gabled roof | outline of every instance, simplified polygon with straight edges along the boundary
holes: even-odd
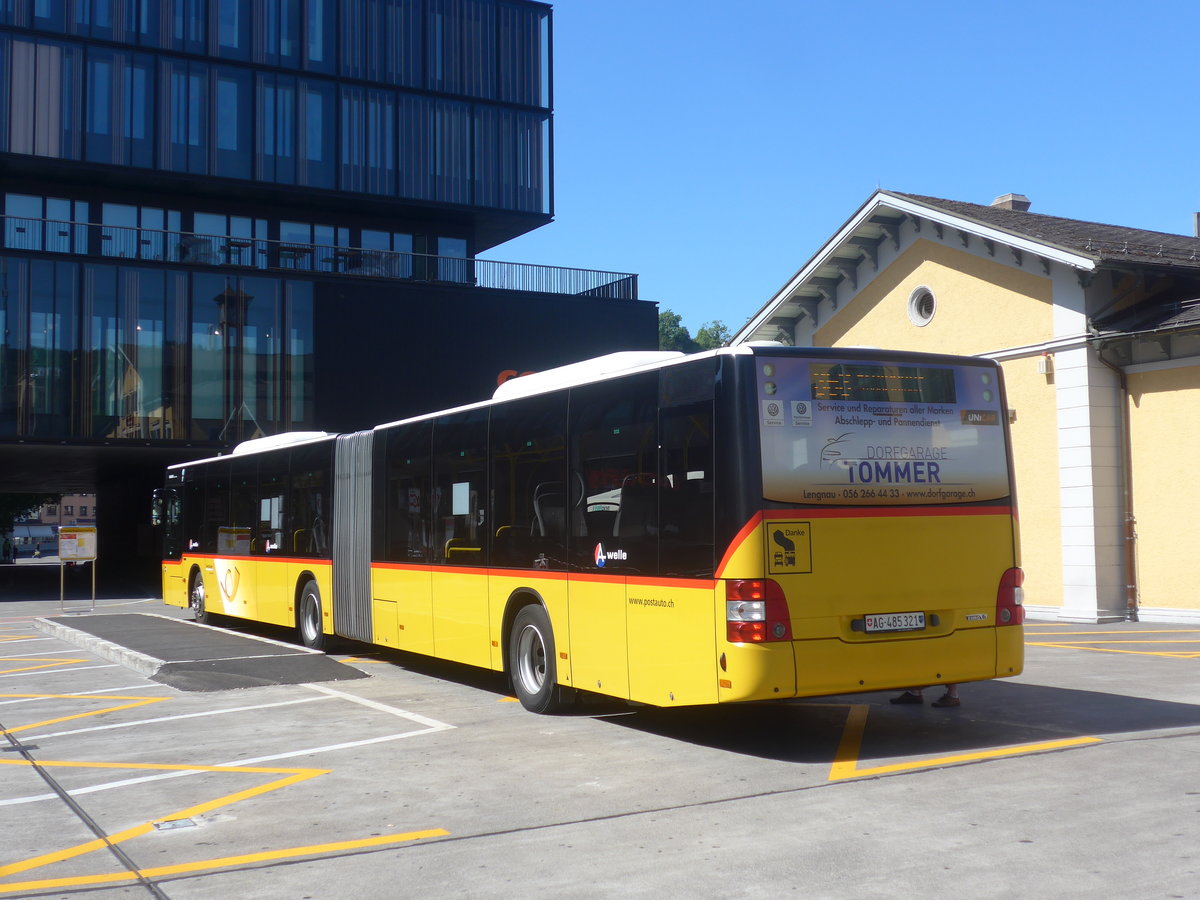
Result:
[[[899,250],[901,226],[907,219],[940,235],[947,229],[956,229],[965,244],[972,238],[982,240],[991,254],[996,244],[1009,247],[1018,261],[1026,255],[1040,259],[1045,267],[1057,262],[1087,273],[1104,266],[1160,267],[1200,273],[1200,238],[1063,218],[1020,210],[878,189],[822,247],[736,334],[731,343],[776,338],[803,316],[815,317],[820,302],[830,300],[836,309],[843,284],[857,289],[859,266],[865,259],[877,264],[879,247],[886,241]]]
[[[911,194],[882,191],[883,194],[906,198],[916,203],[946,211],[956,216],[1054,246],[1092,256],[1101,262],[1131,261],[1200,267],[1200,238],[1071,219],[1030,212]]]

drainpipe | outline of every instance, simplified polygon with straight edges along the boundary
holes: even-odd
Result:
[[[1139,604],[1137,576],[1136,525],[1132,497],[1132,447],[1127,376],[1124,370],[1107,360],[1103,355],[1103,349],[1099,340],[1094,340],[1093,344],[1098,360],[1115,373],[1119,382],[1121,410],[1121,458],[1123,495],[1124,541],[1124,565],[1126,580],[1126,617],[1128,621],[1139,622],[1138,611]]]

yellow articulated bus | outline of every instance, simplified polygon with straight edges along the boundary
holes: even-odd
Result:
[[[893,352],[750,345],[697,354],[625,353],[510,380],[488,401],[344,435],[293,434],[247,442],[226,456],[171,467],[155,502],[164,530],[163,592],[167,604],[192,608],[197,619],[232,616],[296,628],[304,645],[320,649],[330,634],[509,673],[519,701],[534,712],[555,712],[584,690],[663,707],[883,690],[1017,675],[1023,667],[1022,596],[1005,398],[999,366],[984,359]]]

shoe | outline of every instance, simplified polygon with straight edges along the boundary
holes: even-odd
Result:
[[[924,700],[922,696],[907,691],[899,695],[890,699],[890,703],[895,704],[922,704]]]
[[[934,702],[930,705],[938,708],[955,707],[960,706],[960,699],[949,695],[945,695]]]

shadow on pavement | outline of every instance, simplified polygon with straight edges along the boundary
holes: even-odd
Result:
[[[925,705],[890,705],[889,694],[877,693],[725,706],[670,709],[643,708],[630,715],[611,718],[614,724],[669,738],[751,756],[789,762],[828,763],[834,759],[852,705],[869,705],[858,760],[864,761],[913,756],[963,754],[1024,744],[1132,732],[1147,732],[1200,726],[1200,705],[1004,681],[994,681],[962,686],[963,707],[936,710],[927,703],[941,692],[929,690]]]
[[[64,568],[57,564],[26,564],[18,565],[0,565],[0,603],[49,600],[58,600],[60,596],[60,578],[62,594],[68,601],[90,600],[92,595],[92,564],[69,565]],[[124,576],[117,572],[104,571],[102,560],[97,567],[96,599],[113,599],[161,597],[161,586],[148,578]]]

